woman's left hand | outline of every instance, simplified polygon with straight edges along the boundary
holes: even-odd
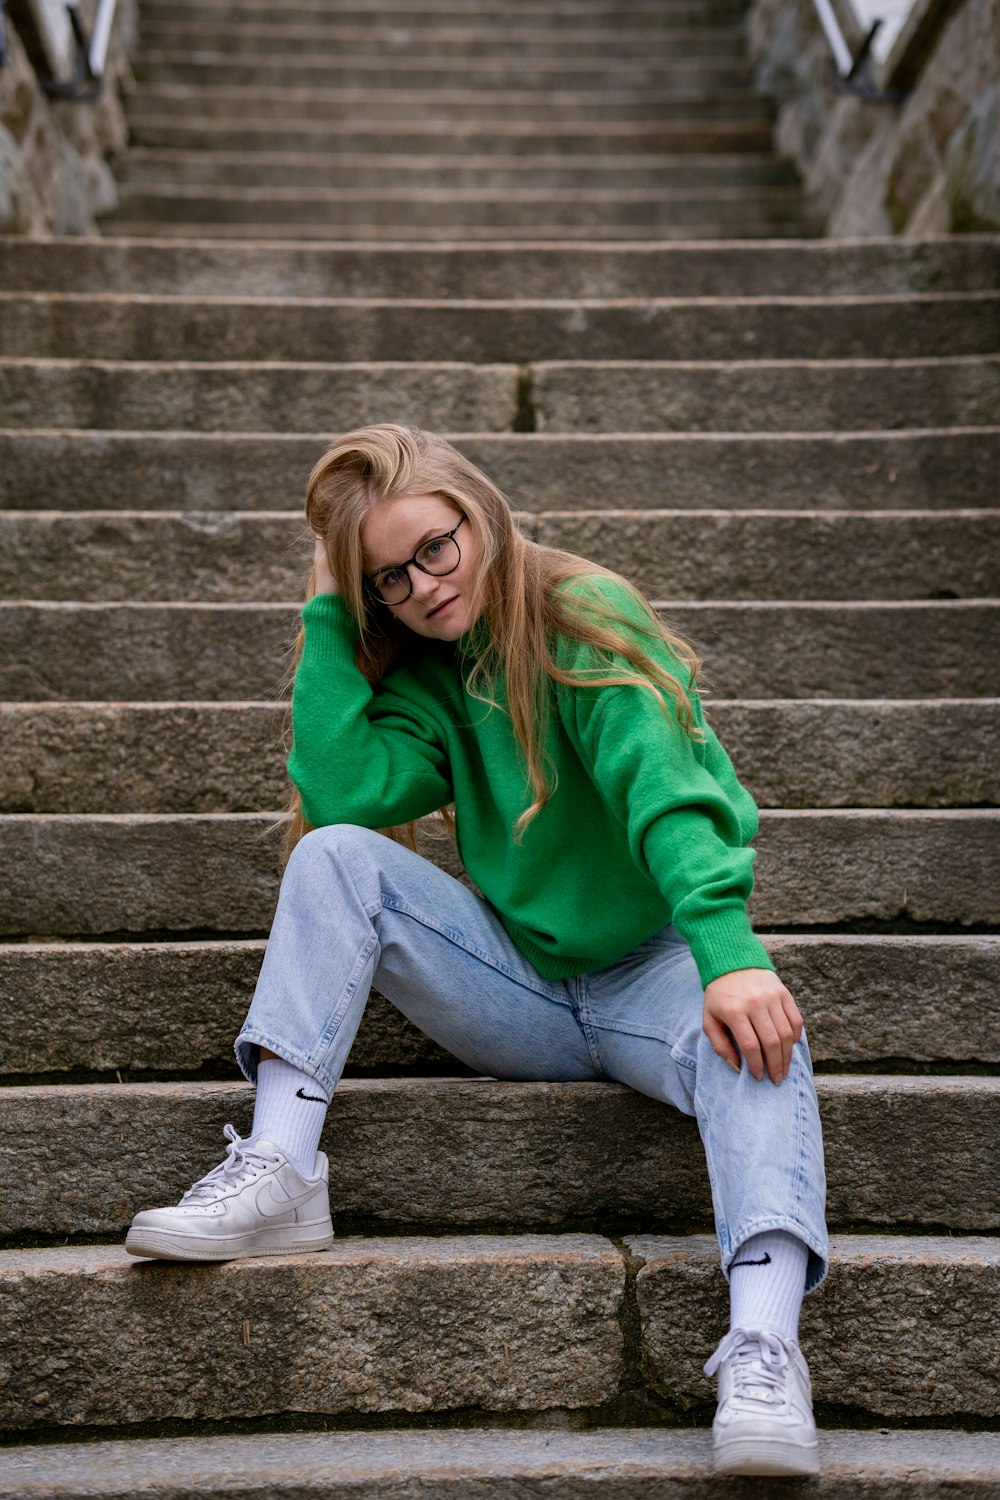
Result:
[[[740,1067],[739,1048],[746,1058],[749,1070],[758,1081],[763,1081],[766,1069],[774,1084],[779,1085],[788,1074],[794,1045],[801,1037],[804,1021],[791,995],[774,972],[766,969],[742,969],[720,976],[705,986],[703,1028],[715,1051],[738,1072]]]

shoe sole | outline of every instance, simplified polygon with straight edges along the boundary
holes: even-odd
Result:
[[[789,1441],[785,1442],[772,1438],[758,1439],[741,1438],[716,1446],[713,1452],[713,1472],[717,1474],[775,1476],[814,1476],[820,1472],[818,1442],[808,1445]]]
[[[303,1254],[327,1250],[335,1239],[332,1228],[323,1230],[321,1226],[310,1225],[306,1236],[292,1234],[287,1226],[278,1227],[225,1238],[191,1237],[161,1229],[130,1229],[124,1247],[131,1256],[178,1261],[205,1261],[216,1262],[273,1255]]]

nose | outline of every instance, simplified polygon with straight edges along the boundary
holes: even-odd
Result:
[[[440,579],[425,573],[412,564],[410,569],[411,589],[411,596],[418,599],[432,595],[440,583]]]

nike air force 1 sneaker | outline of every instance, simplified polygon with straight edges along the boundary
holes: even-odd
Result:
[[[124,1246],[130,1255],[174,1260],[221,1261],[264,1255],[304,1253],[329,1248],[334,1238],[329,1208],[328,1159],[323,1153],[316,1153],[316,1177],[308,1179],[271,1143],[263,1139],[243,1141],[230,1123],[223,1129],[229,1143],[224,1161],[189,1188],[176,1206],[143,1211],[135,1215]]]
[[[807,1364],[797,1343],[766,1330],[736,1329],[727,1334],[703,1368],[709,1377],[718,1371],[718,1408],[713,1425],[713,1466],[715,1473],[742,1475],[816,1475],[819,1471],[818,1442],[811,1401],[811,1384]]]

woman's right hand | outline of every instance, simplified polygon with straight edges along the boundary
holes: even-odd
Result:
[[[339,591],[336,580],[331,572],[325,540],[316,536],[314,552],[314,575],[315,593],[320,594],[337,594]]]

